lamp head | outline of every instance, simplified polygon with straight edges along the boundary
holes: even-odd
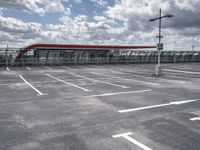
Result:
[[[172,17],[174,16],[171,14],[168,14],[165,16],[169,18]]]
[[[149,19],[150,22],[152,22],[156,20],[157,19]]]

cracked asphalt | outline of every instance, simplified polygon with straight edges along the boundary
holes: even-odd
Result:
[[[4,67],[0,67],[0,149],[3,150],[140,150],[144,149],[161,150],[200,150],[200,63],[178,63],[176,64],[162,64],[162,75],[159,77],[154,76],[155,64],[95,65],[53,66],[42,66],[39,67],[27,66],[31,68],[21,67],[9,67],[9,71]],[[121,136],[117,138],[112,137],[119,134],[130,133],[129,138]],[[118,111],[132,109],[132,111],[121,113]],[[146,149],[141,147],[146,145]]]

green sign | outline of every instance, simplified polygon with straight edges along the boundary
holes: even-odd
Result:
[[[161,44],[157,44],[157,49],[159,50],[163,50],[163,43],[159,43]]]

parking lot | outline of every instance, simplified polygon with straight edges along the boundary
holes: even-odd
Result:
[[[99,65],[50,66],[30,67],[0,67],[0,149],[5,150],[109,150],[200,150],[200,144],[200,63],[180,63],[178,64],[162,64],[162,76],[158,77],[154,76],[154,64]]]

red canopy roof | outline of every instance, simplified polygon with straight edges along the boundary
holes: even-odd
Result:
[[[50,49],[48,50],[55,49],[62,49],[79,50],[120,50],[137,49],[145,49],[156,48],[156,46],[132,46],[128,45],[130,46],[118,45],[70,45],[54,44],[32,44],[34,45],[30,45],[24,48],[22,48],[22,50],[18,56],[17,55],[16,60],[20,60],[23,54],[33,49]]]
[[[24,48],[25,51],[31,49],[93,49],[106,50],[125,49],[139,49],[152,48],[156,48],[156,46],[132,46],[116,45],[70,45],[54,44],[32,44],[34,45],[30,45]]]

